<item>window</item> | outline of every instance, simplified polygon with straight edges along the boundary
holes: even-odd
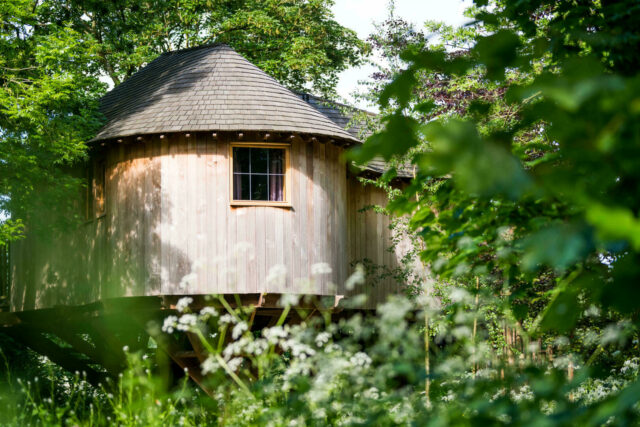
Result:
[[[232,172],[232,181],[231,185],[232,197],[232,204],[237,205],[288,205],[286,189],[289,159],[289,146],[281,144],[239,144],[231,144]]]

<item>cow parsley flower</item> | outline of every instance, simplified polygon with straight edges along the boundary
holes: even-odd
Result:
[[[232,337],[234,340],[239,338],[244,332],[248,330],[248,326],[246,322],[241,322],[237,324],[233,327],[232,333]]]
[[[237,322],[237,321],[232,315],[228,314],[223,314],[219,319],[220,324],[233,324]]]
[[[173,333],[175,328],[177,324],[178,319],[177,316],[172,315],[165,318],[163,323],[162,330],[164,332],[169,334]]]
[[[177,325],[176,326],[177,329],[181,331],[188,331],[190,330],[196,325],[197,321],[197,316],[193,314],[185,314],[180,317],[180,318]]]
[[[197,273],[193,272],[182,277],[181,282],[180,280],[179,287],[184,290],[185,290],[195,285],[197,281],[198,277]]]
[[[179,299],[176,305],[176,309],[180,312],[184,312],[189,306],[193,301],[193,298],[189,297],[184,297]]]
[[[200,316],[206,320],[207,319],[211,317],[217,317],[218,313],[216,309],[212,307],[208,306],[203,308],[202,308],[200,312]]]
[[[311,274],[314,275],[331,274],[333,270],[329,264],[323,262],[321,263],[317,263],[312,265],[311,268]]]
[[[206,375],[210,373],[214,372],[220,367],[219,364],[214,357],[210,356],[202,362],[201,367],[201,371],[203,375]]]
[[[242,365],[243,359],[239,357],[237,357],[232,359],[227,362],[228,367],[233,371],[237,371],[240,366]]]
[[[331,336],[328,332],[320,332],[315,338],[315,342],[318,347],[321,347],[325,345],[329,340]]]
[[[371,359],[366,353],[362,352],[356,352],[350,359],[351,364],[358,367],[364,368],[368,368],[371,364],[372,360]]]
[[[286,265],[278,264],[271,267],[266,278],[266,282],[271,285],[279,286],[283,286],[286,280],[287,270]]]

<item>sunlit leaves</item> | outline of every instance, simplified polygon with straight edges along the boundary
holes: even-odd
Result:
[[[393,155],[403,155],[412,147],[414,147],[420,143],[419,137],[416,132],[418,122],[412,118],[398,113],[383,118],[385,125],[384,129],[368,138],[365,144],[356,147],[349,155],[359,163],[365,164],[370,160],[377,156],[381,156],[388,161]]]
[[[608,315],[626,318],[637,337],[640,286],[640,167],[640,80],[637,49],[639,37],[635,2],[556,2],[549,0],[500,1],[480,10],[473,43],[464,36],[468,50],[445,50],[442,45],[411,46],[402,56],[406,66],[383,91],[379,100],[390,116],[411,116],[412,126],[403,128],[402,141],[415,140],[412,148],[400,143],[388,126],[364,153],[370,159],[380,152],[387,158],[408,152],[417,177],[389,207],[398,214],[411,214],[410,225],[421,239],[421,257],[444,287],[455,283],[472,290],[477,282],[505,303],[491,308],[519,321],[539,335],[565,333],[573,338],[576,330],[593,324],[585,315],[590,306],[608,310]],[[612,400],[606,414],[616,413],[615,404],[628,408],[628,403]],[[540,390],[549,384],[541,381],[533,386]]]
[[[47,199],[50,225],[56,222],[56,211],[61,213],[79,189],[78,180],[61,169],[83,158],[86,150],[85,142],[92,137],[101,124],[101,115],[97,113],[97,99],[104,91],[105,85],[99,82],[95,43],[64,23],[49,22],[47,14],[49,4],[27,5],[19,1],[3,2],[2,17],[4,24],[0,26],[0,83],[0,210],[12,217],[15,223],[6,222],[4,228],[10,232],[0,235],[2,239],[15,238],[21,229],[14,226],[38,209],[38,199]],[[66,221],[74,221],[73,215],[60,215]],[[47,186],[51,191],[43,191]]]
[[[74,0],[70,5],[66,2],[50,1],[44,3],[51,17],[58,22],[66,22],[86,38],[97,41],[98,65],[117,85],[163,52],[217,42],[229,44],[250,61],[288,87],[297,90],[308,90],[310,86],[318,93],[333,96],[339,72],[350,66],[359,64],[366,49],[354,31],[340,25],[331,14],[329,0],[296,0],[284,2],[277,0],[212,1],[208,0],[174,0],[142,4],[136,0],[116,0],[105,2]]]
[[[594,203],[587,208],[586,215],[587,220],[595,227],[599,235],[602,240],[613,240],[628,241],[636,251],[640,249],[640,221],[627,209],[619,207],[609,206],[604,206],[600,204]]]
[[[424,125],[422,131],[432,147],[432,151],[421,155],[418,160],[418,165],[428,174],[434,176],[444,176],[451,173],[454,183],[462,189],[472,194],[484,196],[503,194],[511,198],[516,198],[522,195],[530,189],[532,185],[530,179],[515,157],[500,146],[487,141],[483,141],[472,123],[450,119],[446,124],[438,121]]]
[[[522,266],[526,269],[533,270],[543,266],[550,266],[559,272],[563,272],[577,263],[594,249],[592,231],[589,227],[579,224],[564,224],[560,222],[547,224],[538,231],[531,234],[523,239],[521,243],[524,253],[522,257]]]
[[[477,55],[479,62],[486,67],[486,75],[488,79],[495,80],[503,80],[505,76],[505,69],[517,65],[520,58],[517,54],[517,50],[521,44],[521,40],[514,32],[506,30],[501,30],[496,33],[485,37],[478,38],[475,46],[472,51]]]

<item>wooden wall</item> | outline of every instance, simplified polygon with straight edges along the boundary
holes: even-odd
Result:
[[[389,216],[376,211],[374,207],[385,207],[388,201],[386,191],[370,184],[365,186],[355,176],[350,176],[347,183],[348,199],[347,210],[348,232],[348,258],[352,271],[358,263],[363,266],[367,276],[364,284],[352,290],[345,290],[345,295],[351,295],[362,294],[367,295],[366,308],[375,308],[378,303],[385,301],[388,295],[402,292],[402,286],[397,279],[397,274],[401,264],[401,258],[410,250],[411,242],[394,235],[394,231],[390,227],[392,220]],[[391,244],[394,239],[396,244]]]
[[[109,146],[106,161],[106,214],[81,226],[79,232],[43,237],[29,236],[13,248],[12,310],[16,311],[71,304],[85,304],[99,299],[126,296],[231,293],[303,293],[320,295],[347,294],[343,284],[353,269],[351,263],[366,260],[396,268],[399,254],[388,251],[390,234],[388,218],[370,211],[359,214],[358,209],[368,204],[385,204],[385,193],[372,187],[364,187],[352,177],[348,178],[345,164],[339,159],[343,149],[331,144],[311,143],[296,139],[291,144],[290,208],[257,206],[253,207],[230,207],[229,202],[229,141],[204,134],[176,135],[163,138],[148,135],[143,141]],[[390,277],[365,288],[372,296],[370,304],[399,289]],[[328,274],[316,274],[325,263],[333,270]]]

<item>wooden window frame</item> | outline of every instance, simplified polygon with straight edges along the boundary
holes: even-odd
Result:
[[[264,206],[292,208],[289,191],[291,187],[291,162],[290,158],[291,144],[283,143],[270,143],[248,142],[234,142],[229,144],[229,195],[230,205],[233,207]],[[249,200],[233,200],[234,165],[233,158],[233,147],[251,148],[284,149],[285,153],[285,169],[283,187],[283,201]]]

